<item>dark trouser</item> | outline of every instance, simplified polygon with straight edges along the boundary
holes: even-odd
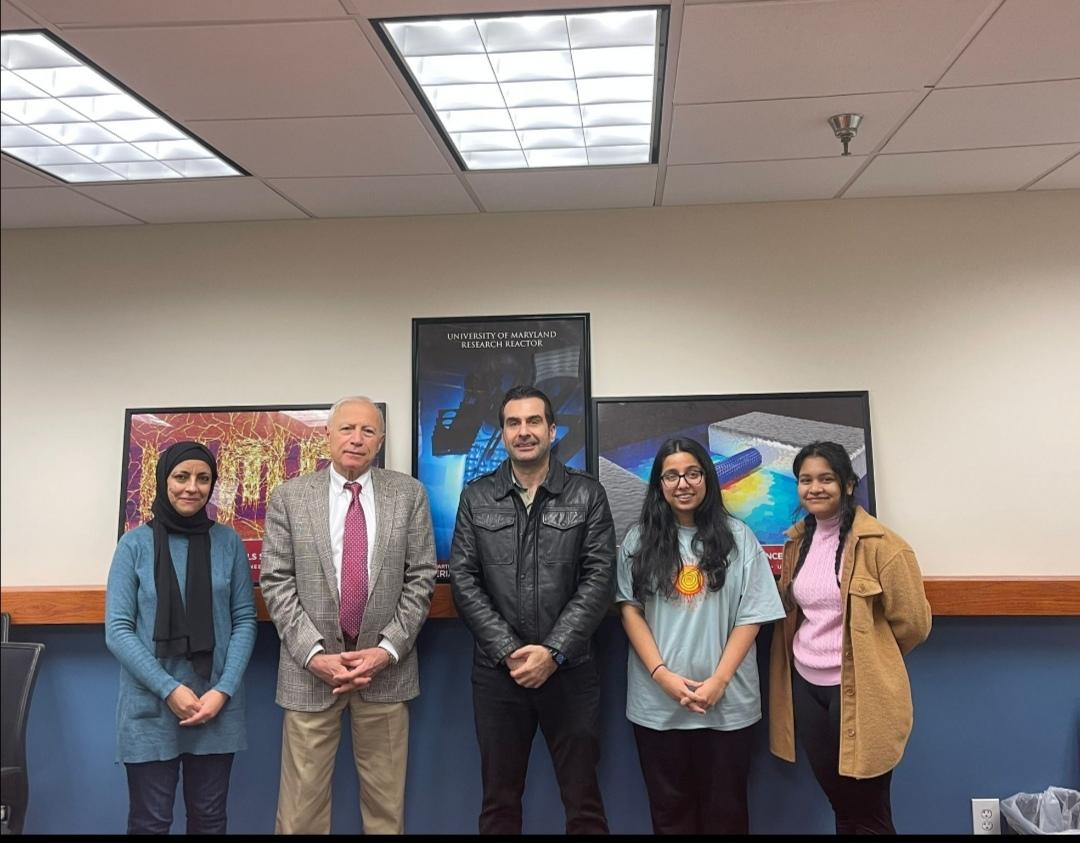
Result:
[[[228,753],[205,755],[184,754],[172,760],[126,764],[130,802],[127,834],[169,834],[172,825],[174,804],[181,763],[183,767],[183,789],[187,819],[186,834],[226,834],[226,808],[231,768],[234,754]]]
[[[699,729],[657,731],[633,724],[642,770],[649,798],[654,834],[749,834],[747,786],[751,753],[751,727],[730,731]]]
[[[596,770],[599,758],[599,679],[595,663],[587,662],[571,669],[560,668],[538,689],[521,688],[504,668],[490,668],[474,665],[472,678],[475,721],[482,766],[483,802],[478,826],[481,834],[520,834],[522,830],[522,798],[533,740],[538,724],[548,745],[565,810],[567,833],[608,833]]]
[[[828,798],[835,813],[837,834],[896,834],[891,815],[890,787],[892,770],[874,778],[858,779],[840,775],[838,771],[840,735],[840,686],[818,686],[807,682],[797,671],[793,671],[793,701],[797,735],[806,750],[815,777]]]

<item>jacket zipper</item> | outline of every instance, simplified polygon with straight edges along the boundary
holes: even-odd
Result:
[[[539,638],[540,594],[539,558],[538,560],[539,548],[540,510],[543,505],[542,492],[543,486],[539,486],[537,491],[530,514],[530,518],[536,518],[533,527],[533,552],[534,602],[535,636]]]
[[[533,542],[532,567],[534,602],[534,613],[528,626],[534,637],[539,635],[539,583],[538,556],[539,512],[542,505],[541,486],[537,490],[530,508],[526,508],[519,495],[515,492],[516,504],[526,511],[525,527],[518,540],[518,558],[516,567],[520,567],[522,561],[527,559],[526,552],[526,546],[530,526],[533,526]],[[521,595],[523,581],[519,575],[517,589]]]

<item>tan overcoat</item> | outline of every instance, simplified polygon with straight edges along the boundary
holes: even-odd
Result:
[[[859,507],[842,558],[840,587],[843,616],[839,774],[856,778],[872,778],[893,769],[900,761],[912,728],[913,712],[909,682],[903,656],[929,636],[932,614],[924,592],[921,573],[913,551],[906,542]],[[792,575],[805,532],[802,522],[788,531],[779,586],[787,615],[773,630],[770,667],[769,708],[770,750],[780,758],[795,762],[795,736],[792,694],[792,644],[800,614],[789,594]]]

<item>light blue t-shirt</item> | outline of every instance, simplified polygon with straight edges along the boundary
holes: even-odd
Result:
[[[785,615],[766,555],[750,529],[739,520],[728,519],[735,541],[722,589],[709,592],[706,578],[698,572],[698,557],[691,549],[696,527],[678,527],[682,564],[672,598],[652,594],[643,606],[633,596],[630,556],[638,550],[639,532],[637,525],[628,533],[620,550],[616,601],[641,607],[666,667],[684,677],[702,681],[712,675],[718,665],[730,633],[735,626],[768,623]],[[761,720],[761,699],[755,643],[746,655],[717,705],[702,715],[683,708],[654,681],[631,646],[628,663],[627,717],[631,722],[656,730],[711,728],[726,731],[743,728]]]

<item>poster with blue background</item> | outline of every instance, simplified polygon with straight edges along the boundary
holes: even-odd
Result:
[[[534,385],[550,397],[556,417],[557,437],[552,453],[570,467],[588,470],[587,449],[590,440],[589,319],[587,313],[539,316],[503,316],[413,319],[413,475],[423,483],[430,499],[438,562],[438,581],[449,581],[447,566],[460,493],[469,482],[496,469],[506,458],[497,414],[506,390],[520,384]]]

